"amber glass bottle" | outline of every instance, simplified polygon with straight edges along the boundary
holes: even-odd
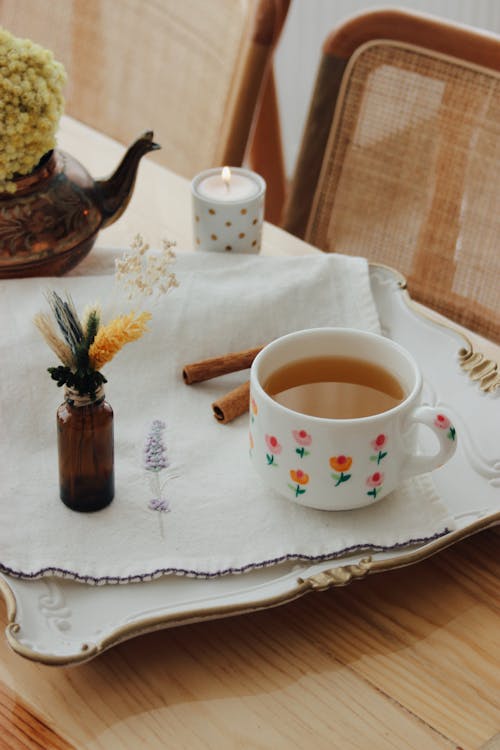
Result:
[[[57,421],[60,497],[64,504],[73,510],[83,512],[91,512],[99,510],[110,504],[114,496],[114,459],[113,410],[105,400],[103,388],[99,389],[93,398],[88,394],[82,395],[66,387],[64,403],[57,410]]]

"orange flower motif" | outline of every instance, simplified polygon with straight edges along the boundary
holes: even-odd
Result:
[[[299,469],[297,470],[290,470],[291,479],[295,482],[300,485],[306,485],[309,481],[309,475],[301,470]]]
[[[258,407],[253,397],[251,399],[251,410],[254,416],[258,414]]]
[[[334,471],[341,472],[345,472],[349,470],[352,464],[352,457],[347,456],[343,455],[334,456],[329,459],[330,466]]]

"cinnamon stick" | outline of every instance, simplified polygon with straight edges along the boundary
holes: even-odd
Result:
[[[249,410],[250,390],[250,383],[247,381],[223,396],[212,404],[214,416],[217,420],[223,424],[227,423]]]
[[[185,384],[190,384],[203,381],[226,374],[239,371],[250,367],[254,359],[263,347],[258,347],[238,352],[233,352],[220,356],[185,365],[182,373]]]

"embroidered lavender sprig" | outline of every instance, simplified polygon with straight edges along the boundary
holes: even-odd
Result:
[[[149,501],[148,507],[152,510],[163,512],[169,512],[170,508],[168,502],[163,498],[154,498]]]
[[[167,499],[162,496],[163,485],[160,482],[160,473],[169,466],[166,449],[163,440],[163,433],[166,428],[165,422],[158,420],[154,420],[151,426],[144,448],[144,469],[150,473],[150,482],[151,488],[155,496],[149,501],[148,507],[152,510],[162,512],[167,512],[171,510]]]
[[[144,466],[147,471],[157,472],[160,471],[168,466],[166,451],[163,441],[163,433],[166,428],[165,422],[158,420],[154,420],[151,426],[144,449]]]

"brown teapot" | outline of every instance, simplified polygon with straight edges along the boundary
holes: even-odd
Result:
[[[95,242],[99,230],[111,224],[119,218],[126,208],[132,194],[139,162],[144,154],[162,148],[153,141],[153,132],[148,131],[132,144],[114,173],[106,180],[94,181],[85,168],[74,157],[56,149],[45,155],[35,169],[28,175],[16,178],[16,193],[0,192],[0,278],[59,275],[73,268],[88,254]]]

